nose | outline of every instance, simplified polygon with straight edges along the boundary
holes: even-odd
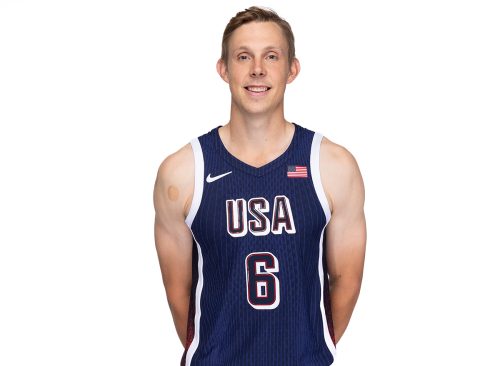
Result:
[[[251,76],[254,77],[261,77],[265,75],[265,71],[263,66],[260,60],[254,60],[253,65],[252,63]]]

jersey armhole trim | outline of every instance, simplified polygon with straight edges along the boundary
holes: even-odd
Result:
[[[313,183],[315,190],[324,212],[326,220],[326,223],[328,223],[331,217],[331,213],[329,207],[328,201],[321,181],[319,160],[320,156],[320,147],[323,136],[319,133],[315,132],[312,143],[310,160],[311,166],[311,174]]]
[[[200,143],[198,138],[195,138],[190,141],[194,155],[194,164],[195,168],[194,185],[193,199],[192,200],[190,209],[186,218],[185,222],[191,229],[191,226],[201,203],[204,185],[203,178],[204,180],[204,161],[203,154]]]
[[[336,358],[336,346],[333,339],[330,335],[329,326],[327,321],[326,312],[324,304],[324,284],[323,253],[324,231],[326,226],[331,218],[331,214],[325,192],[321,181],[319,161],[320,151],[320,147],[323,136],[315,131],[311,147],[311,155],[310,159],[312,179],[315,191],[323,209],[326,220],[325,225],[322,230],[318,246],[319,255],[318,260],[318,273],[320,284],[320,289],[321,293],[319,305],[323,326],[323,334],[326,345],[330,352],[334,362]]]

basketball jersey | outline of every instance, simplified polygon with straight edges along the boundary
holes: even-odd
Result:
[[[181,362],[182,366],[321,366],[333,364],[335,349],[326,263],[324,255],[324,229],[330,218],[329,206],[320,180],[319,153],[321,135],[294,123],[295,128],[292,140],[285,152],[271,162],[257,168],[243,162],[228,152],[220,138],[218,131],[219,126],[191,141],[195,159],[195,179],[193,201],[185,221],[191,230],[193,238],[193,276],[186,346]]]

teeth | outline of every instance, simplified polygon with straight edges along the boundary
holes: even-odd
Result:
[[[254,92],[263,92],[269,89],[266,87],[247,87],[248,90]]]

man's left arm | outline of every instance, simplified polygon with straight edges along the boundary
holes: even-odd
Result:
[[[365,196],[363,180],[356,160],[348,150],[341,146],[323,138],[320,151],[320,169],[322,183],[333,214],[326,228],[326,243],[325,252],[327,261],[335,340],[338,342],[346,329],[352,314],[359,295],[363,274],[366,243],[366,224],[364,212],[364,204]]]

